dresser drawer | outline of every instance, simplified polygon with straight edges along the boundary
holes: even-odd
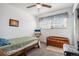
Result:
[[[63,48],[63,44],[69,44],[68,38],[56,37],[57,38],[53,37],[52,38],[50,37],[48,38],[47,39],[47,45],[59,47],[59,48]]]

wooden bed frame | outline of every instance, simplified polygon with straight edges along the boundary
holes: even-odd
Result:
[[[0,56],[26,56],[29,50],[34,49],[32,48],[38,47],[39,49],[39,45],[38,42],[28,47],[16,52],[10,55],[7,55],[4,51],[0,49]]]

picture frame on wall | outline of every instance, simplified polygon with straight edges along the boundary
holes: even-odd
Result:
[[[18,27],[19,27],[19,21],[14,19],[9,19],[9,26]]]

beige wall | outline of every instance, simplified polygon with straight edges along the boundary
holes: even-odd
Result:
[[[36,23],[34,17],[30,14],[28,13],[30,12],[25,11],[20,9],[7,4],[0,4],[0,37],[9,39],[14,38],[25,36],[32,36],[33,34],[33,32],[36,26]],[[13,27],[9,26],[9,19],[11,18],[15,18],[13,19],[19,20],[19,27]]]

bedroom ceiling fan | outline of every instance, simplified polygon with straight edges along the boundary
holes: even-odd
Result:
[[[37,13],[36,17],[37,15],[38,25],[40,20],[39,17],[40,12],[39,12],[41,8],[41,7],[52,8],[52,6],[47,4],[41,3],[35,3],[35,4],[25,7],[28,8],[36,7],[37,9]],[[41,26],[37,25],[37,29],[40,29],[40,27]]]
[[[31,8],[36,6],[37,8],[44,7],[49,8],[53,7],[47,4],[40,3],[36,3],[36,4],[31,5],[26,8]]]

